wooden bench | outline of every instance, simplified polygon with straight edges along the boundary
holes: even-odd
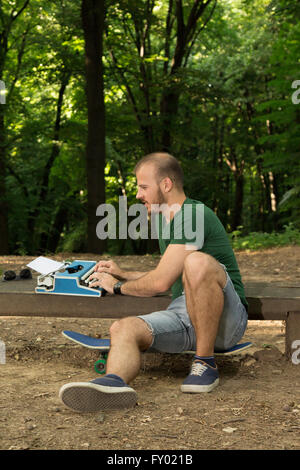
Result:
[[[114,319],[165,309],[170,302],[170,295],[165,295],[144,298],[127,296],[121,297],[108,296],[96,298],[38,294],[34,294],[35,280],[4,282],[0,284],[0,316],[61,317],[106,318]],[[286,325],[286,354],[289,359],[294,351],[293,346],[294,341],[300,341],[300,286],[292,287],[278,283],[250,283],[244,284],[249,307],[249,320],[284,320]]]

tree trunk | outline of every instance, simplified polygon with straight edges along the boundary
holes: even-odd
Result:
[[[235,187],[234,206],[233,210],[231,226],[231,230],[236,230],[238,226],[242,223],[243,202],[244,196],[244,172],[245,160],[241,160],[239,161],[234,148],[230,146],[230,159],[226,157],[225,160],[227,164],[233,173],[234,178],[235,182]]]
[[[238,227],[242,225],[243,200],[244,194],[244,178],[243,174],[242,174],[236,173],[238,174],[234,174],[236,186],[235,187],[235,200],[233,212],[232,225],[232,230],[236,230]]]
[[[216,4],[215,0],[211,13],[208,17],[203,26],[199,28],[198,21],[204,14],[212,0],[195,0],[187,15],[185,11],[186,7],[183,4],[182,0],[175,0],[175,13],[177,26],[176,37],[176,43],[171,68],[169,74],[169,83],[163,91],[160,104],[160,110],[162,118],[163,128],[161,144],[161,149],[170,152],[172,143],[172,130],[178,110],[180,97],[182,90],[175,81],[179,81],[176,76],[182,66],[186,66],[188,57],[190,53],[195,40],[198,35],[203,29],[211,18],[213,12]],[[173,0],[169,1],[169,10],[166,28],[167,34],[170,29],[169,22],[173,6]],[[168,54],[170,51],[169,42],[170,36],[167,35],[165,49]],[[163,72],[167,73],[167,64]]]
[[[88,134],[86,150],[86,159],[87,179],[88,201],[87,207],[88,215],[88,251],[94,253],[102,253],[105,249],[106,244],[104,240],[98,239],[96,233],[96,226],[98,221],[96,217],[96,212],[97,208],[100,204],[105,202],[105,180],[104,176],[105,162],[105,115],[103,85],[102,44],[102,38],[104,26],[104,1],[94,0],[82,0],[82,21],[85,43],[86,88],[87,103],[88,111]]]
[[[49,195],[49,181],[52,167],[60,152],[60,135],[63,101],[65,92],[71,76],[70,71],[62,76],[56,106],[56,115],[53,132],[53,142],[51,152],[43,172],[42,182],[39,191],[37,205],[30,213],[28,221],[28,231],[33,234],[31,241],[30,252],[33,253],[38,249],[42,254],[46,249],[46,241],[49,235],[48,233],[40,234],[35,228],[40,222],[40,218],[44,210],[44,206],[47,202]]]

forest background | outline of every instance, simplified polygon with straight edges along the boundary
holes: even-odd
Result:
[[[127,196],[128,206],[136,202],[136,183],[132,168],[144,154],[159,150],[168,151],[180,160],[185,176],[185,189],[188,196],[200,200],[212,208],[222,221],[236,249],[261,247],[300,242],[300,3],[290,0],[56,0],[49,2],[34,0],[0,0],[0,254],[34,255],[64,251],[118,254],[142,254],[158,250],[154,240],[100,240],[96,235],[97,207],[104,202],[118,206],[119,196]]]

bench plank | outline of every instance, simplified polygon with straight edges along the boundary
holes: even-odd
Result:
[[[103,297],[97,298],[75,296],[38,294],[34,293],[35,281],[29,281],[5,283],[0,284],[0,316],[58,317],[105,318],[117,319],[127,316],[134,316],[166,309],[171,300],[170,295],[161,295],[153,297],[137,297],[129,296],[117,297],[108,295]],[[295,287],[263,283],[250,283],[245,285],[246,296],[249,304],[249,320],[286,320],[286,354],[290,359],[294,351],[292,347],[293,341],[300,340],[300,286]]]
[[[108,296],[97,298],[75,296],[55,295],[23,293],[6,294],[0,293],[0,316],[22,316],[63,317],[100,318],[119,318],[141,314],[145,314],[155,310],[164,310],[170,302],[170,297],[166,296],[150,297],[145,298],[128,296],[120,297]]]
[[[153,297],[137,297],[129,296],[117,297],[108,295],[100,298],[44,294],[34,294],[35,283],[24,281],[3,283],[0,287],[0,316],[27,316],[104,318],[121,318],[125,316],[132,316],[165,309],[171,301],[170,295],[161,295]],[[300,311],[300,287],[285,287],[263,283],[250,283],[245,285],[246,296],[249,304],[249,319],[258,320],[286,320],[287,312]]]

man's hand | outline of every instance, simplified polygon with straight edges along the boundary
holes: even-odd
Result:
[[[118,279],[112,276],[112,275],[105,272],[95,272],[90,275],[88,279],[89,283],[89,287],[94,287],[99,286],[105,289],[108,293],[113,294],[113,287],[118,281]]]
[[[117,280],[124,279],[124,274],[122,270],[120,268],[114,261],[109,260],[107,261],[99,261],[96,265],[94,271],[97,273],[107,273],[117,278]]]

